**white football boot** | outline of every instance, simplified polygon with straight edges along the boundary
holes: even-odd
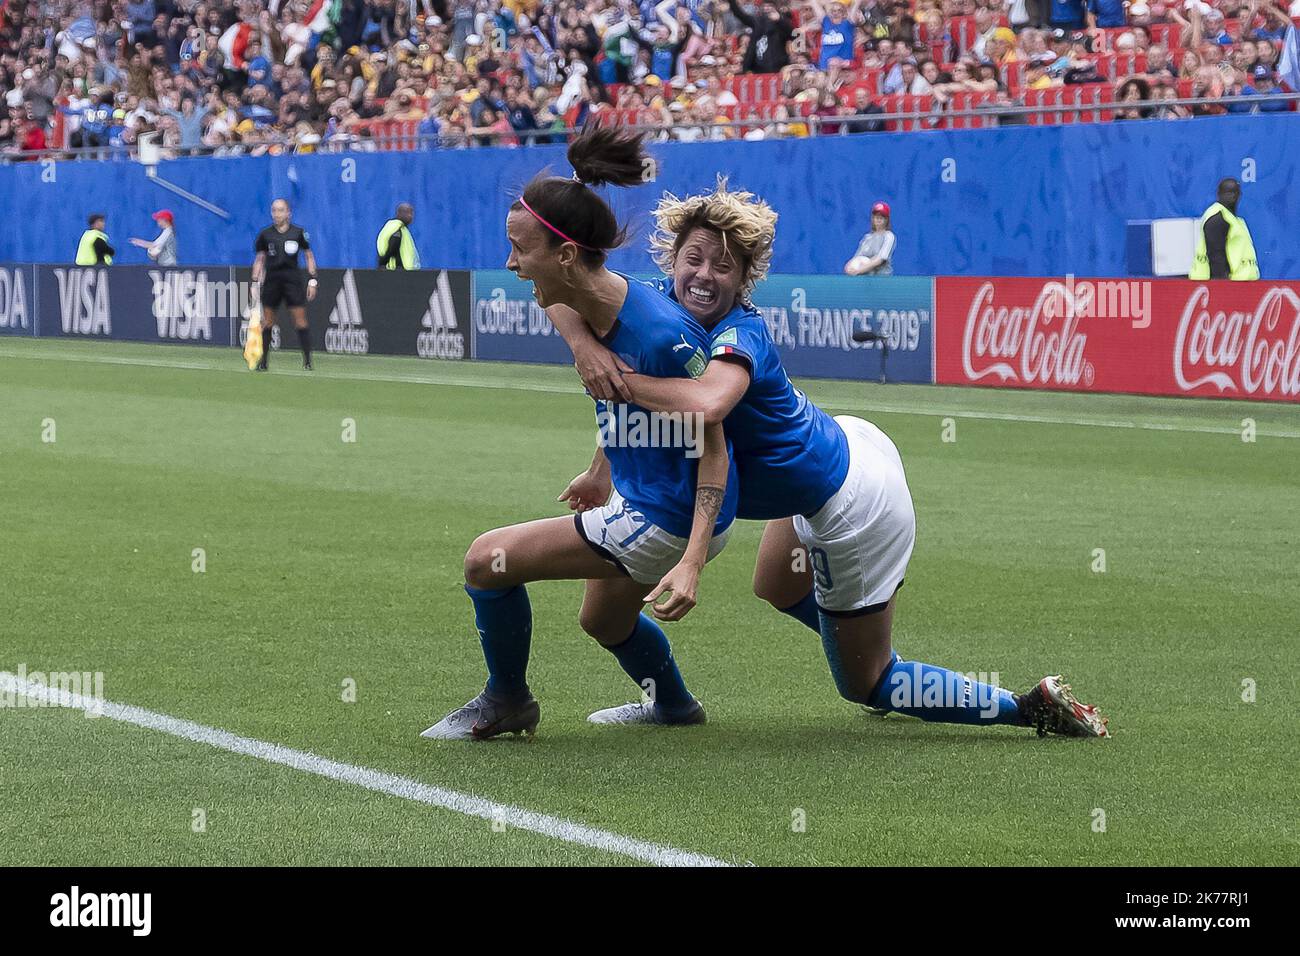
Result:
[[[650,701],[641,701],[596,711],[588,717],[589,722],[596,724],[632,724],[685,725],[702,724],[706,722],[706,716],[703,707],[696,700],[692,710],[684,717],[670,720],[665,718],[661,710]]]

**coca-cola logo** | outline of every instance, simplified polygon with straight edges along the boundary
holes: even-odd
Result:
[[[964,328],[962,359],[965,377],[972,382],[994,375],[1002,382],[1014,382],[1022,385],[1091,386],[1095,376],[1094,367],[1084,357],[1087,335],[1079,330],[1081,309],[1076,308],[1074,288],[1059,282],[1044,283],[1031,307],[995,305],[993,282],[984,282],[971,303]]]
[[[1210,288],[1201,284],[1190,296],[1180,318],[1173,357],[1175,379],[1185,393],[1207,385],[1215,386],[1220,393],[1238,392],[1244,395],[1300,396],[1300,294],[1287,286],[1274,286],[1267,290],[1253,311],[1212,311],[1209,307]]]

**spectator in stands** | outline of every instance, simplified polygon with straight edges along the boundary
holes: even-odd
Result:
[[[989,60],[982,60],[978,65],[977,78],[981,88],[993,91],[1000,91],[1004,90],[1004,84],[996,64]]]
[[[951,81],[934,87],[937,94],[946,99],[957,93],[970,92],[989,92],[996,91],[997,85],[996,81],[981,81],[978,76],[979,68],[977,63],[971,58],[964,58],[953,65]]]
[[[181,110],[163,109],[163,114],[170,117],[176,122],[179,134],[179,145],[182,150],[193,150],[201,147],[204,121],[211,111],[209,106],[196,107],[195,97],[186,96],[181,100]]]
[[[986,43],[986,56],[994,62],[999,68],[1021,60],[1017,48],[1017,39],[1013,31],[1005,27],[999,27],[994,33],[993,37]]]
[[[839,60],[845,63],[852,63],[854,59],[855,40],[856,30],[848,18],[850,13],[856,14],[858,4],[861,0],[851,0],[851,6],[847,8],[841,0],[831,0],[828,7],[819,0],[810,0],[815,16],[820,20],[821,28],[818,68],[825,71],[832,61]]]
[[[1151,99],[1151,88],[1149,83],[1146,79],[1133,76],[1120,85],[1116,98],[1120,104],[1142,103]],[[1152,110],[1144,107],[1122,106],[1115,110],[1114,118],[1118,121],[1122,120],[1145,119],[1151,116]]]
[[[1171,81],[1177,79],[1177,71],[1169,62],[1167,48],[1160,44],[1152,44],[1147,51],[1147,67],[1145,72],[1155,82],[1167,80]]]
[[[952,82],[952,75],[942,70],[934,60],[926,60],[920,67],[921,75],[929,85],[932,93],[937,85],[946,84]]]
[[[1085,14],[1088,30],[1122,28],[1127,25],[1126,14],[1127,0],[1087,0]]]
[[[746,13],[737,0],[728,0],[729,8],[738,21],[750,31],[742,67],[745,73],[779,73],[789,64],[788,45],[793,38],[794,24],[788,11],[779,9],[771,0],[763,0],[754,16]]]
[[[845,265],[844,273],[851,276],[868,275],[888,276],[893,274],[892,259],[897,241],[890,227],[890,207],[884,201],[878,201],[872,206],[871,215],[872,228],[862,239],[854,255]]]
[[[997,19],[991,9],[982,6],[977,8],[974,14],[974,20],[976,35],[969,50],[978,60],[987,57],[986,47],[988,42],[993,36],[999,26]]]
[[[1026,0],[1004,0],[1003,5],[1007,19],[1012,29],[1018,33],[1031,26],[1031,17]]]
[[[920,73],[915,59],[910,58],[901,63],[901,73],[902,85],[901,92],[916,96],[928,95],[932,89],[930,84]]]
[[[815,113],[820,121],[820,129],[823,135],[836,135],[847,131],[844,124],[837,122],[831,122],[833,118],[851,114],[853,109],[844,106],[834,92],[827,89],[822,91]]]
[[[1074,31],[1082,29],[1085,24],[1086,0],[1050,0],[1049,23],[1053,28]]]
[[[1062,76],[1071,65],[1072,53],[1071,32],[1060,28],[1052,30],[1050,34],[1050,48],[1056,59],[1048,66],[1048,71],[1053,77]]]
[[[1257,53],[1257,64],[1265,66],[1276,72],[1278,64],[1278,48],[1274,43],[1267,39],[1261,39],[1255,44]]]
[[[843,124],[843,128],[846,133],[853,134],[882,131],[884,127],[884,121],[872,118],[872,114],[879,114],[884,112],[883,107],[873,102],[869,93],[864,87],[858,86],[854,91],[852,109],[852,113],[856,118]]]
[[[1223,74],[1216,68],[1212,66],[1203,66],[1197,70],[1192,86],[1192,98],[1218,98],[1224,95]],[[1220,115],[1226,112],[1226,107],[1218,104],[1202,104],[1193,107],[1193,116],[1201,116]]]
[[[1153,97],[1155,101],[1162,104],[1152,109],[1152,117],[1156,119],[1185,119],[1191,116],[1190,110],[1184,106],[1167,104],[1166,101],[1178,99],[1178,92],[1175,86],[1171,84],[1163,84],[1153,87]]]
[[[1027,65],[1024,85],[1024,89],[1035,90],[1049,89],[1054,86],[1061,85],[1061,81],[1052,77],[1049,73],[1049,69],[1056,59],[1053,53],[1044,53],[1033,57]]]
[[[1267,66],[1260,64],[1255,66],[1252,75],[1253,82],[1242,90],[1243,95],[1257,95],[1266,96],[1280,92],[1277,87],[1275,75]],[[1249,112],[1289,112],[1289,104],[1284,100],[1270,100],[1253,105]]]

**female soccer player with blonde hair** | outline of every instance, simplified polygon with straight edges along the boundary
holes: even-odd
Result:
[[[843,698],[875,708],[942,722],[1022,725],[1069,736],[1106,736],[1105,720],[1093,708],[1080,704],[1060,677],[1046,677],[1022,696],[930,664],[902,660],[892,648],[892,618],[915,539],[915,516],[901,458],[893,442],[877,426],[857,417],[827,415],[790,383],[766,324],[747,298],[770,266],[778,214],[751,193],[730,191],[722,178],[713,192],[681,199],[667,195],[657,208],[653,249],[668,277],[660,282],[663,293],[683,305],[709,333],[711,361],[696,380],[657,378],[634,372],[605,350],[575,316],[562,310],[547,310],[572,349],[580,372],[593,395],[628,400],[655,411],[703,414],[706,424],[722,422],[732,447],[740,486],[739,518],[767,520],[754,576],[755,593],[820,634],[836,686]],[[658,591],[673,591],[675,602],[661,617],[677,620],[694,606],[701,565],[693,548],[662,580]],[[649,722],[646,706],[630,704],[593,715],[600,722]]]

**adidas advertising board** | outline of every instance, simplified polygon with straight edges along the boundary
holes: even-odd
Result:
[[[469,282],[465,273],[452,273],[444,270],[439,272],[433,291],[429,295],[427,307],[421,319],[421,328],[416,341],[417,355],[422,358],[441,359],[463,359],[467,357],[466,336],[460,319],[463,309],[457,309],[458,303],[467,303],[468,295],[455,295],[452,290],[453,276],[457,278],[461,293],[468,293]]]
[[[431,269],[408,272],[364,269],[320,269],[316,298],[306,305],[315,350],[344,355],[402,355],[444,359],[467,359],[471,357],[469,324],[470,272]],[[288,310],[280,309],[272,342],[273,349],[297,347]],[[246,319],[237,323],[236,345],[242,350],[246,335]],[[249,278],[249,269],[234,270],[241,281]]]
[[[343,276],[342,285],[337,294],[333,308],[329,315],[325,336],[326,351],[331,353],[364,354],[369,353],[369,338],[364,323],[353,270],[346,270]]]

